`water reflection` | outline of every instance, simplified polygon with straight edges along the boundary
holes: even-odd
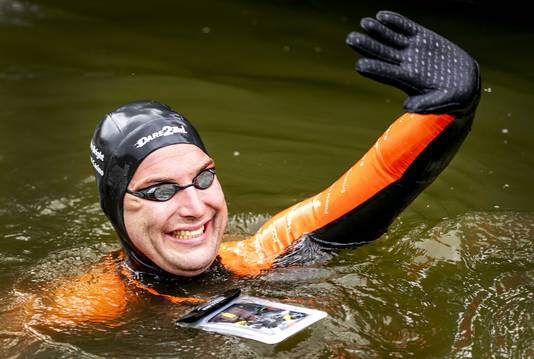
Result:
[[[400,237],[394,234],[404,225],[397,221],[386,238],[354,250],[344,250],[326,265],[275,269],[255,279],[222,278],[205,279],[196,294],[209,296],[230,286],[240,286],[245,293],[322,309],[329,313],[329,318],[275,347],[210,333],[174,328],[174,320],[190,308],[145,295],[136,298],[143,303],[126,309],[120,319],[104,323],[84,323],[72,326],[64,321],[54,321],[50,314],[50,302],[55,282],[69,280],[81,275],[116,247],[105,244],[73,248],[48,255],[22,275],[8,295],[3,299],[0,308],[3,330],[1,339],[5,354],[33,353],[88,357],[99,355],[171,356],[179,353],[181,357],[218,356],[222,351],[231,356],[262,357],[298,357],[305,352],[307,357],[348,355],[362,357],[377,357],[386,352],[396,356],[436,354],[440,356],[467,357],[486,355],[488,347],[495,356],[516,357],[528,352],[533,339],[531,315],[533,300],[534,270],[531,263],[534,231],[534,214],[478,212],[444,220],[431,228],[415,228]],[[240,215],[234,217],[230,227],[248,231],[257,225],[258,215]],[[87,334],[94,338],[87,342]],[[145,350],[148,342],[152,349]]]
[[[0,0],[0,25],[6,25],[22,27],[26,27],[31,26],[31,17],[39,17],[43,15],[43,9],[39,5],[31,3],[25,1],[9,0]]]

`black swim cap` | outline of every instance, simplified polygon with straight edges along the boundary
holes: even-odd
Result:
[[[194,144],[207,154],[207,151],[198,133],[189,121],[166,105],[153,101],[138,101],[121,106],[105,116],[97,126],[90,144],[90,158],[96,178],[102,209],[114,227],[120,238],[121,243],[129,259],[140,269],[158,273],[165,273],[144,255],[136,249],[128,236],[124,223],[123,212],[123,199],[128,185],[136,170],[144,158],[157,149],[174,144]]]

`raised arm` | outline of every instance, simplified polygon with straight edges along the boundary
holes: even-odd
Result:
[[[348,35],[347,42],[350,47],[365,56],[356,63],[356,70],[362,75],[403,90],[408,96],[403,106],[407,112],[395,121],[360,160],[328,188],[318,194],[279,213],[264,225],[255,236],[245,241],[224,243],[220,251],[221,263],[237,274],[256,274],[290,257],[299,242],[315,243],[325,247],[347,247],[371,241],[383,234],[397,215],[417,197],[439,174],[448,164],[469,132],[480,94],[480,81],[478,65],[467,53],[448,40],[399,14],[383,10],[374,18],[363,18],[360,24],[366,33],[354,32]]]

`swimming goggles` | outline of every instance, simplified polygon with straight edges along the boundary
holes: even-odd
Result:
[[[203,190],[209,188],[213,182],[216,172],[215,168],[209,168],[202,171],[193,179],[192,183],[185,185],[179,185],[175,183],[161,183],[136,191],[132,191],[126,188],[126,192],[137,197],[154,201],[165,201],[169,200],[179,191],[192,186],[200,190]]]

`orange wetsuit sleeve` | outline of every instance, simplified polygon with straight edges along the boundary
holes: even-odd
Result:
[[[160,293],[155,289],[145,285],[135,278],[132,271],[123,265],[124,257],[122,251],[116,258],[112,255],[106,256],[103,260],[92,267],[89,272],[85,273],[80,276],[68,279],[63,278],[61,283],[52,291],[51,304],[47,307],[46,320],[58,324],[66,325],[84,322],[99,323],[108,323],[118,318],[124,314],[129,304],[138,302],[139,298],[135,292],[146,292],[164,299],[176,304],[191,303],[204,303],[206,300],[200,298],[180,297]]]
[[[229,270],[240,275],[254,275],[273,266],[274,262],[279,260],[281,255],[286,254],[294,242],[305,237],[323,246],[334,247],[352,246],[376,239],[386,231],[387,227],[393,220],[422,190],[428,186],[447,165],[469,131],[473,117],[459,119],[447,114],[426,114],[406,113],[396,120],[376,142],[369,151],[333,184],[318,194],[292,206],[276,215],[263,225],[255,235],[247,240],[223,243],[219,252],[222,264]]]
[[[46,320],[62,324],[76,324],[82,322],[110,322],[123,314],[129,301],[135,300],[135,296],[127,287],[117,271],[115,260],[110,255],[105,257],[103,261],[93,266],[90,271],[77,277],[67,279],[63,278],[61,283],[52,291],[51,302],[47,309]]]

